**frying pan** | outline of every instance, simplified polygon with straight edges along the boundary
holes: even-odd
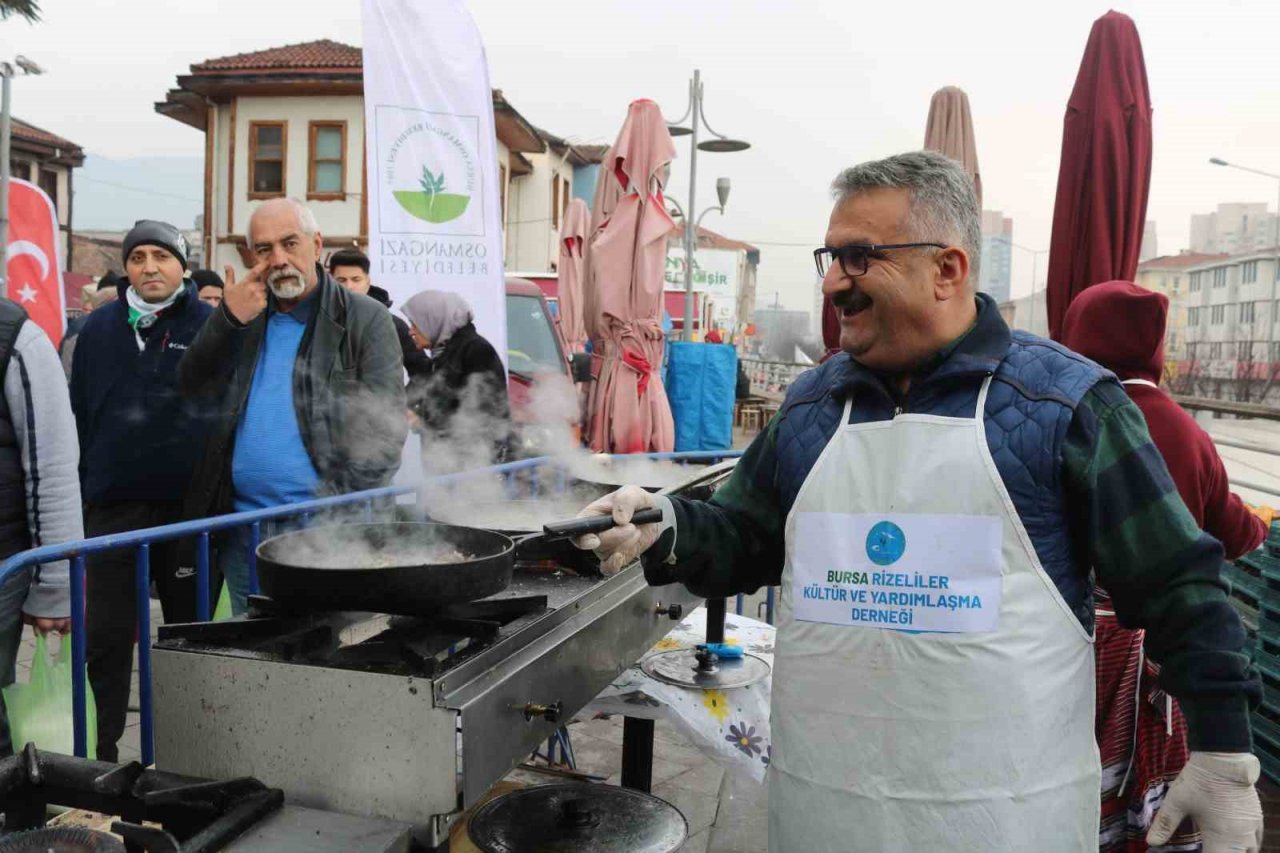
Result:
[[[521,561],[554,561],[579,573],[598,574],[598,563],[590,552],[580,551],[564,539],[537,537],[530,538],[529,534],[540,532],[545,524],[561,519],[573,517],[589,500],[556,498],[524,500],[460,502],[432,507],[429,514],[432,521],[460,526],[495,530],[517,541],[517,559]]]
[[[436,523],[384,522],[318,527],[282,534],[262,542],[257,549],[257,571],[262,592],[287,608],[314,610],[352,610],[404,615],[426,615],[448,605],[477,600],[500,592],[510,584],[517,545],[539,539],[564,539],[607,530],[615,526],[611,515],[545,524],[541,532],[514,538],[496,531]],[[633,523],[641,524],[661,521],[661,509],[637,512]],[[449,559],[444,552],[457,551],[461,558]]]
[[[612,457],[601,453],[588,457],[576,457],[565,466],[570,474],[582,483],[597,490],[603,495],[629,484],[633,484],[652,492],[668,489],[687,479],[691,472],[702,466],[697,465],[683,466],[676,463],[653,461],[642,455]]]

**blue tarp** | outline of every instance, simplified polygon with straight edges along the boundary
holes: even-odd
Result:
[[[737,353],[730,345],[683,342],[673,342],[667,348],[666,388],[675,426],[675,450],[680,451],[713,450],[729,449],[732,445],[732,425],[736,383]]]

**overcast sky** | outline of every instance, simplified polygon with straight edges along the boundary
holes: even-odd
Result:
[[[1060,154],[1062,117],[1091,24],[1110,7],[1133,15],[1142,38],[1154,107],[1155,153],[1149,217],[1157,221],[1161,253],[1186,247],[1189,215],[1228,201],[1276,201],[1277,182],[1208,164],[1210,155],[1280,173],[1280,68],[1276,56],[1280,9],[1276,0],[1064,2],[921,2],[857,3],[840,0],[602,0],[548,3],[473,0],[470,5],[487,44],[492,81],[531,122],[582,141],[612,142],[631,98],[653,97],[673,120],[683,109],[692,68],[703,69],[707,117],[717,131],[752,142],[749,152],[699,156],[699,210],[713,201],[716,177],[733,179],[727,215],[710,214],[704,225],[761,246],[760,297],[808,309],[813,281],[810,247],[820,245],[829,209],[827,184],[843,166],[921,146],[930,95],[945,84],[962,86],[971,97],[986,206],[1014,218],[1014,242],[1035,249],[1047,248]],[[45,19],[36,26],[13,20],[0,24],[0,55],[24,54],[46,66],[48,75],[14,82],[13,113],[108,157],[203,154],[202,133],[154,113],[153,105],[192,62],[322,37],[362,44],[358,0],[294,2],[155,0],[43,0]],[[671,194],[687,199],[688,142],[678,140]],[[1030,288],[1031,254],[1015,250],[1014,295]]]

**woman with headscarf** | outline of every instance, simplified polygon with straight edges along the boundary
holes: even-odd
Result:
[[[430,373],[410,380],[409,405],[421,423],[414,425],[423,437],[424,449],[429,439],[449,442],[452,457],[463,467],[505,461],[510,443],[510,416],[505,368],[495,348],[476,331],[471,308],[460,295],[443,291],[427,290],[417,294],[404,304],[402,312],[409,321],[411,333],[419,346],[432,352]]]

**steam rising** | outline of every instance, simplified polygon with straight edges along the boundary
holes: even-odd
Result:
[[[461,563],[478,556],[461,549],[446,529],[410,524],[392,527],[362,524],[334,524],[289,534],[272,549],[275,561],[294,566],[319,569],[370,569],[429,564]]]

